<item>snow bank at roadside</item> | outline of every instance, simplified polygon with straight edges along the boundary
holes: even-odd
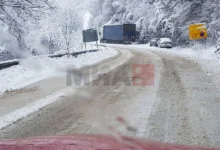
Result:
[[[61,75],[65,74],[65,71],[67,67],[71,67],[78,68],[93,64],[105,59],[115,56],[118,52],[114,50],[110,49],[105,49],[97,52],[88,53],[77,56],[79,57],[74,57],[70,56],[70,57],[65,56],[60,58],[32,58],[21,60],[20,65],[15,66],[2,70],[0,70],[0,93],[5,91],[7,90],[11,90],[23,87],[51,76]]]
[[[200,47],[199,49],[185,49],[186,52],[180,52],[180,55],[187,57],[192,60],[193,60],[198,63],[201,67],[202,70],[209,76],[210,76],[213,82],[219,90],[220,88],[220,55],[214,53],[216,49],[216,48],[213,47],[207,48]],[[187,53],[188,50],[188,55]]]
[[[147,45],[133,45],[133,47],[144,48],[144,49],[147,48],[147,50],[156,51],[162,51],[167,53],[168,54],[172,55],[176,55],[184,57],[190,60],[192,60],[200,65],[202,70],[209,76],[212,78],[213,82],[214,83],[215,83],[217,88],[220,89],[220,54],[215,54],[216,48],[214,47],[206,47],[203,45],[197,45],[191,48],[186,48],[176,47],[172,49],[163,49],[155,47],[150,47],[148,43]]]

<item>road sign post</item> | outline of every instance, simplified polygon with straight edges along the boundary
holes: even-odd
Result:
[[[88,30],[83,30],[83,41],[85,44],[85,49],[86,47],[86,43],[89,42],[95,42],[96,40],[97,48],[98,51],[98,42],[97,44],[98,38],[98,34],[96,29],[86,29]]]
[[[97,49],[98,51],[98,42],[96,40]]]

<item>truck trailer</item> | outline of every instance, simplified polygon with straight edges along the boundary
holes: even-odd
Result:
[[[103,33],[102,37],[100,41],[102,43],[113,43],[126,44],[130,42],[135,42],[136,38],[136,25],[134,24],[125,24],[121,25],[105,25],[103,28]]]

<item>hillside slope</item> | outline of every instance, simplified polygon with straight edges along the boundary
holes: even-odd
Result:
[[[174,0],[176,1],[170,0],[116,0],[98,0],[92,5],[96,5],[95,10],[93,10],[93,14],[94,18],[93,25],[97,27],[100,27],[105,24],[135,23],[137,24],[138,29],[141,33],[141,36],[147,36],[149,40],[153,37],[160,37],[164,36],[172,38],[175,44],[182,45],[187,45],[191,44],[188,37],[188,25],[194,23],[206,23],[209,30],[209,39],[201,41],[202,43],[206,42],[210,45],[216,45],[219,38],[220,25],[220,11],[219,13],[220,4],[219,0]]]

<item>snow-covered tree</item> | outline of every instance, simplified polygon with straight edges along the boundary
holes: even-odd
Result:
[[[7,25],[8,29],[8,30],[12,35],[16,37],[17,40],[20,48],[25,48],[26,46],[24,39],[24,35],[29,28],[28,23],[35,21],[35,23],[40,20],[42,15],[44,14],[46,10],[51,9],[53,9],[52,5],[50,4],[48,0],[1,0],[0,3],[0,21],[6,25]]]
[[[63,37],[65,42],[66,49],[69,53],[72,41],[74,38],[74,36],[77,36],[76,33],[81,27],[82,30],[82,17],[80,17],[78,13],[75,11],[71,9],[72,10],[66,10],[62,13],[61,14],[60,22],[62,34]]]

